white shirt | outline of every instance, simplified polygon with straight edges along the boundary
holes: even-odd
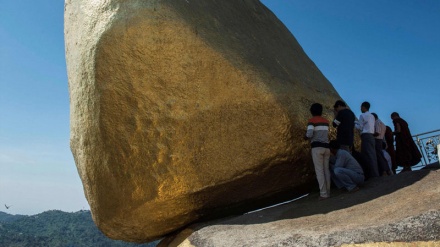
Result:
[[[373,115],[370,112],[366,111],[360,115],[359,121],[355,122],[356,129],[357,129],[361,130],[361,134],[369,133],[370,134],[374,134],[375,119]]]

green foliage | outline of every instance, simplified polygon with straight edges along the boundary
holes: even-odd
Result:
[[[32,216],[12,215],[0,212],[0,246],[9,247],[37,247],[41,246],[62,247],[129,247],[151,247],[156,246],[157,242],[142,244],[131,243],[109,239],[97,228],[92,219],[90,211],[80,211],[73,213],[69,213],[53,210]]]
[[[23,215],[11,215],[0,211],[0,224],[3,223],[7,222],[11,222],[20,219],[18,218],[26,217]]]

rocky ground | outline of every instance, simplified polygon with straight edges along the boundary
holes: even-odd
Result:
[[[271,208],[231,218],[197,224],[190,226],[178,234],[164,239],[158,246],[292,246],[356,246],[367,244],[361,246],[440,246],[440,170],[432,169],[424,170],[402,173],[397,175],[372,179],[366,182],[357,193],[349,193],[334,189],[331,198],[323,201],[318,201],[318,193],[313,193],[299,200]],[[437,165],[431,168],[438,168]]]

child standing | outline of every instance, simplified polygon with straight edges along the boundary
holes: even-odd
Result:
[[[313,117],[309,119],[306,134],[306,138],[310,140],[311,144],[311,152],[314,165],[315,171],[319,186],[320,191],[320,195],[319,200],[326,199],[330,197],[330,190],[331,180],[329,168],[329,159],[330,155],[328,134],[329,126],[329,121],[321,116],[323,108],[321,104],[317,103],[311,105],[310,111]]]

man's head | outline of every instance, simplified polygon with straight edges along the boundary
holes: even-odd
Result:
[[[397,112],[393,112],[391,115],[391,119],[393,119],[393,120],[397,118],[400,118],[399,114]]]
[[[314,103],[310,108],[310,113],[311,111],[312,116],[321,116],[322,114],[323,107],[322,105],[318,103]]]
[[[378,115],[375,113],[370,113],[374,116],[375,120],[378,120]]]
[[[370,103],[366,101],[361,104],[361,109],[362,113],[369,111],[370,107]]]
[[[334,105],[334,110],[337,111],[342,110],[340,109],[345,109],[347,106],[345,102],[341,100],[337,100]]]
[[[336,140],[331,140],[329,143],[329,147],[332,154],[335,155],[336,155],[337,151],[340,149],[340,145],[338,141]]]

